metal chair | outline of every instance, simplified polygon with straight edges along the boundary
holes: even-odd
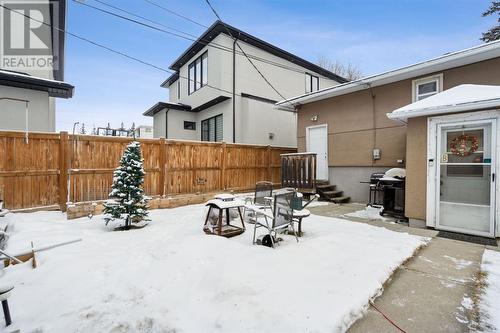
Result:
[[[262,209],[271,209],[272,207],[273,183],[266,181],[261,181],[256,183],[254,198],[250,197],[245,198],[245,204],[249,204],[253,205]],[[249,218],[248,222],[253,222],[252,218],[255,218],[255,214]],[[245,207],[244,213],[245,219],[247,216],[247,210]]]
[[[296,192],[291,191],[274,195],[274,203],[272,212],[264,210],[254,210],[257,215],[254,226],[253,239],[253,244],[256,244],[256,230],[259,228],[266,228],[271,239],[272,247],[274,247],[277,234],[285,231],[291,228],[298,243],[298,236],[295,230],[293,220],[293,209],[291,205],[292,199]],[[263,216],[263,221],[258,217]]]

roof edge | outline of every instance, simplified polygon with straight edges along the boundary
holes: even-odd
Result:
[[[469,111],[475,111],[485,109],[489,109],[493,108],[500,107],[500,98],[488,99],[490,100],[474,101],[451,105],[447,105],[436,107],[432,107],[421,109],[414,109],[406,110],[403,112],[397,112],[397,110],[386,114],[389,119],[396,120],[407,121],[407,119],[412,118],[431,115],[437,115],[447,113]]]
[[[299,66],[310,70],[315,73],[336,81],[340,83],[348,82],[348,80],[341,76],[300,57],[280,48],[261,39],[219,20],[217,20],[200,35],[169,67],[172,70],[178,71],[185,64],[204,47],[214,39],[221,33],[228,35],[226,28],[230,31],[233,36],[238,36],[238,40],[242,41],[272,54],[283,59],[291,62]]]
[[[500,40],[492,42],[478,45],[473,47],[449,53],[417,63],[401,67],[370,76],[364,77],[360,79],[325,88],[314,92],[300,95],[278,102],[277,106],[292,102],[296,104],[305,104],[365,89],[369,88],[371,84],[383,80],[388,81],[378,85],[387,84],[403,80],[406,78],[396,79],[391,79],[402,75],[412,73],[410,72],[421,70],[442,64],[483,54],[489,52],[496,52],[496,55],[475,61],[471,61],[461,66],[473,63],[492,59],[500,56]],[[328,93],[340,92],[337,95],[329,96]],[[438,69],[435,71],[446,70],[444,69]],[[412,77],[421,76],[419,74]],[[445,67],[448,69],[453,67]]]

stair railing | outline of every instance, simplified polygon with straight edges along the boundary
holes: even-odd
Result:
[[[316,185],[316,153],[294,153],[290,154],[281,154],[281,187],[290,187],[298,189],[300,191],[315,191]]]

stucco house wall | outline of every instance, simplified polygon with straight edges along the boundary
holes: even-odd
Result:
[[[394,167],[407,167],[407,188],[413,188],[406,196],[407,217],[425,219],[425,194],[426,168],[420,155],[424,154],[423,158],[425,162],[425,152],[417,146],[422,144],[420,135],[426,136],[426,128],[412,128],[407,137],[407,125],[387,118],[386,114],[405,105],[412,103],[412,80],[443,73],[443,90],[462,84],[500,84],[500,58],[493,59],[429,74],[335,97],[308,104],[302,105],[298,113],[298,125],[297,138],[299,151],[305,151],[306,143],[306,127],[328,123],[328,160],[330,181],[338,185],[353,201],[366,202],[368,190],[366,185],[358,182],[367,180],[371,173],[385,170]],[[372,148],[381,148],[381,159],[376,161],[372,159]],[[423,125],[417,121],[412,121],[408,124]],[[314,122],[310,118],[318,115],[318,121]],[[405,160],[405,164],[398,164],[397,159]]]

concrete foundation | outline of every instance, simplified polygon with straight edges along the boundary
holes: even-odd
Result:
[[[329,167],[329,180],[331,184],[337,185],[337,189],[344,191],[344,195],[350,197],[352,202],[367,203],[369,195],[369,185],[365,183],[359,183],[369,181],[371,174],[377,172],[384,172],[391,168],[389,167]]]
[[[409,221],[409,226],[413,228],[426,228],[426,221],[420,219],[416,219],[410,218]]]

